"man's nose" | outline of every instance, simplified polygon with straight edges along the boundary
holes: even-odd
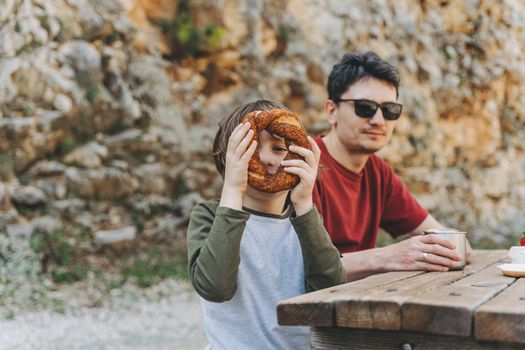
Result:
[[[374,115],[370,119],[369,123],[377,125],[380,125],[385,123],[385,120],[381,108],[377,108],[377,109]]]

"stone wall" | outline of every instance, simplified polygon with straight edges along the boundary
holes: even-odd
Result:
[[[525,4],[518,0],[495,1],[332,0],[152,0],[5,0],[0,8],[0,228],[10,245],[25,237],[47,264],[57,263],[57,258],[49,255],[49,239],[53,232],[63,232],[63,240],[83,255],[99,254],[104,247],[149,242],[184,241],[184,227],[194,202],[217,195],[222,181],[215,171],[209,153],[218,121],[237,105],[260,97],[281,101],[303,116],[306,125],[313,135],[328,127],[322,111],[326,77],[332,66],[346,51],[373,50],[398,67],[402,75],[401,100],[405,109],[391,144],[381,153],[399,173],[418,198],[441,222],[470,231],[472,241],[509,245],[525,228],[525,87],[520,83],[525,77]]]

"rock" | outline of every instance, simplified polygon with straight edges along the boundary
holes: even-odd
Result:
[[[43,177],[49,176],[60,175],[64,173],[66,166],[61,163],[53,160],[49,161],[47,160],[43,160],[38,162],[29,170],[28,175],[38,177],[44,176]]]
[[[13,14],[15,10],[16,0],[7,0],[3,2],[3,6],[1,7],[0,8],[0,22],[3,22],[9,18]]]
[[[18,212],[13,208],[9,208],[4,210],[0,210],[0,229],[1,231],[5,231],[8,225],[17,223],[19,218],[18,217]]]
[[[31,223],[34,232],[51,233],[62,229],[63,225],[62,222],[51,216],[41,216],[43,217],[38,217],[32,220]]]
[[[12,206],[10,201],[9,188],[2,182],[0,182],[0,211],[2,211],[9,210]]]
[[[88,212],[82,212],[74,217],[74,222],[78,224],[87,229],[92,229],[94,222],[93,216]]]
[[[76,9],[74,12],[75,16],[73,19],[80,25],[82,36],[88,39],[103,35],[109,33],[111,30],[111,23],[105,20],[105,18],[100,14],[106,12],[107,8],[103,5],[105,4],[117,6],[113,11],[117,10],[120,7],[116,1],[98,2],[93,2],[86,0],[68,0],[68,4]],[[68,23],[67,26],[72,25]]]
[[[150,108],[154,108],[160,106],[170,103],[172,98],[171,91],[171,82],[166,74],[166,72],[161,65],[150,59],[151,60],[137,60],[130,63],[128,68],[129,80],[132,82],[131,87],[134,96],[139,99],[148,99],[150,102]]]
[[[131,241],[135,240],[136,236],[136,228],[133,226],[122,227],[117,229],[109,230],[101,230],[94,233],[95,243],[101,246],[111,245],[125,241]]]
[[[65,217],[70,217],[75,215],[82,210],[86,208],[86,201],[76,198],[70,199],[64,199],[55,201],[51,203],[50,208]]]
[[[157,22],[164,20],[165,21],[172,21],[176,19],[177,13],[177,9],[178,3],[174,1],[170,0],[141,0],[140,3],[143,7],[148,17]]]
[[[58,52],[63,55],[66,62],[71,65],[75,71],[77,79],[80,83],[87,84],[98,84],[101,79],[101,58],[99,53],[94,46],[86,42],[78,40],[75,40],[64,43]]]
[[[57,94],[54,99],[53,104],[54,107],[58,110],[65,113],[70,112],[73,106],[73,104],[71,98],[63,94]]]
[[[0,59],[0,103],[4,103],[10,101],[15,97],[17,93],[17,89],[12,80],[13,73],[17,71],[23,64],[21,59],[17,58],[9,58],[5,59]]]
[[[71,167],[66,170],[66,177],[68,181],[68,187],[74,192],[85,198],[117,198],[126,196],[132,193],[138,186],[138,181],[128,173],[114,168],[106,168],[83,170],[79,170]]]
[[[97,168],[101,166],[103,161],[108,155],[108,148],[95,142],[92,142],[84,146],[77,148],[65,156],[62,161],[68,165],[72,165],[79,166],[85,168]]]
[[[6,230],[9,237],[14,238],[30,238],[33,232],[33,229],[32,225],[28,224],[15,224],[11,225],[8,225]]]
[[[39,188],[35,186],[20,186],[22,187],[17,187],[11,195],[11,198],[15,203],[23,205],[32,206],[44,204],[47,198],[46,194]]]
[[[137,0],[132,0],[127,2],[125,10],[130,21],[136,29],[138,29],[133,39],[133,47],[140,52],[149,52],[153,53],[158,52],[165,54],[169,53],[169,46],[159,29],[150,23],[147,10],[153,11],[153,1],[146,2]],[[169,9],[163,14],[166,16],[170,16]],[[176,3],[172,1],[170,6],[176,6]],[[144,7],[143,3],[147,4]]]
[[[65,116],[59,112],[43,110],[37,109],[34,117],[14,118],[0,118],[0,151],[6,152],[11,151],[14,155],[14,166],[16,171],[23,171],[33,161],[43,157],[56,149],[64,134],[64,125],[67,121]]]
[[[41,100],[45,94],[47,83],[44,76],[41,71],[34,66],[30,65],[26,60],[19,70],[17,70],[13,76],[13,78],[17,88],[17,93],[21,95],[26,96],[31,100]]]
[[[169,212],[176,213],[178,209],[170,198],[161,196],[161,195],[152,194],[142,198],[135,198],[132,203],[133,209],[135,211],[148,216],[154,214],[162,212]]]
[[[175,216],[171,214],[167,214],[159,217],[155,217],[154,220],[147,221],[144,226],[143,234],[145,238],[150,239],[160,240],[165,239],[168,237],[177,238],[176,235],[178,231],[177,229],[179,225],[186,222],[187,219]]]
[[[138,139],[142,135],[142,131],[138,129],[130,129],[115,135],[109,136],[104,139],[104,144],[108,146],[112,146],[117,144],[126,143],[130,143]]]
[[[43,190],[46,195],[47,199],[64,199],[67,194],[67,182],[64,176],[59,176],[55,177],[50,177],[36,180],[34,184],[39,188]]]
[[[133,173],[137,178],[140,184],[139,189],[142,193],[162,194],[166,193],[167,186],[166,182],[164,178],[166,171],[163,164],[159,163],[154,163],[150,164],[143,164],[133,169]]]
[[[189,215],[194,206],[199,202],[205,200],[197,193],[194,192],[189,194],[182,196],[176,200],[176,204],[180,207],[181,216],[189,218]]]

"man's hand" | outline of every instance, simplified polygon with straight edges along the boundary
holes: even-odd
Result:
[[[321,151],[315,141],[308,135],[308,140],[312,150],[294,145],[289,146],[289,151],[297,154],[303,157],[305,160],[297,159],[283,160],[280,164],[284,167],[284,171],[299,176],[300,180],[299,184],[292,189],[290,194],[290,198],[294,207],[297,216],[303,215],[311,209],[313,205],[312,197],[312,193],[316,178]]]
[[[429,214],[425,220],[417,227],[413,231],[407,234],[412,235],[419,235],[426,231],[430,229],[440,229],[447,230],[451,229],[446,227],[437,221],[433,216]],[[470,264],[472,261],[472,249],[467,238],[466,245],[466,264]]]
[[[443,238],[436,235],[417,235],[401,242],[379,249],[384,260],[382,260],[387,262],[385,267],[387,271],[415,270],[436,271],[447,271],[451,268],[455,267],[461,259],[460,255],[454,251],[455,245],[451,242]]]

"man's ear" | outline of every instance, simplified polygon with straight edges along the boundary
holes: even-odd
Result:
[[[337,106],[335,102],[329,99],[325,101],[324,107],[327,118],[329,122],[334,127],[337,123],[337,110],[338,112]]]

